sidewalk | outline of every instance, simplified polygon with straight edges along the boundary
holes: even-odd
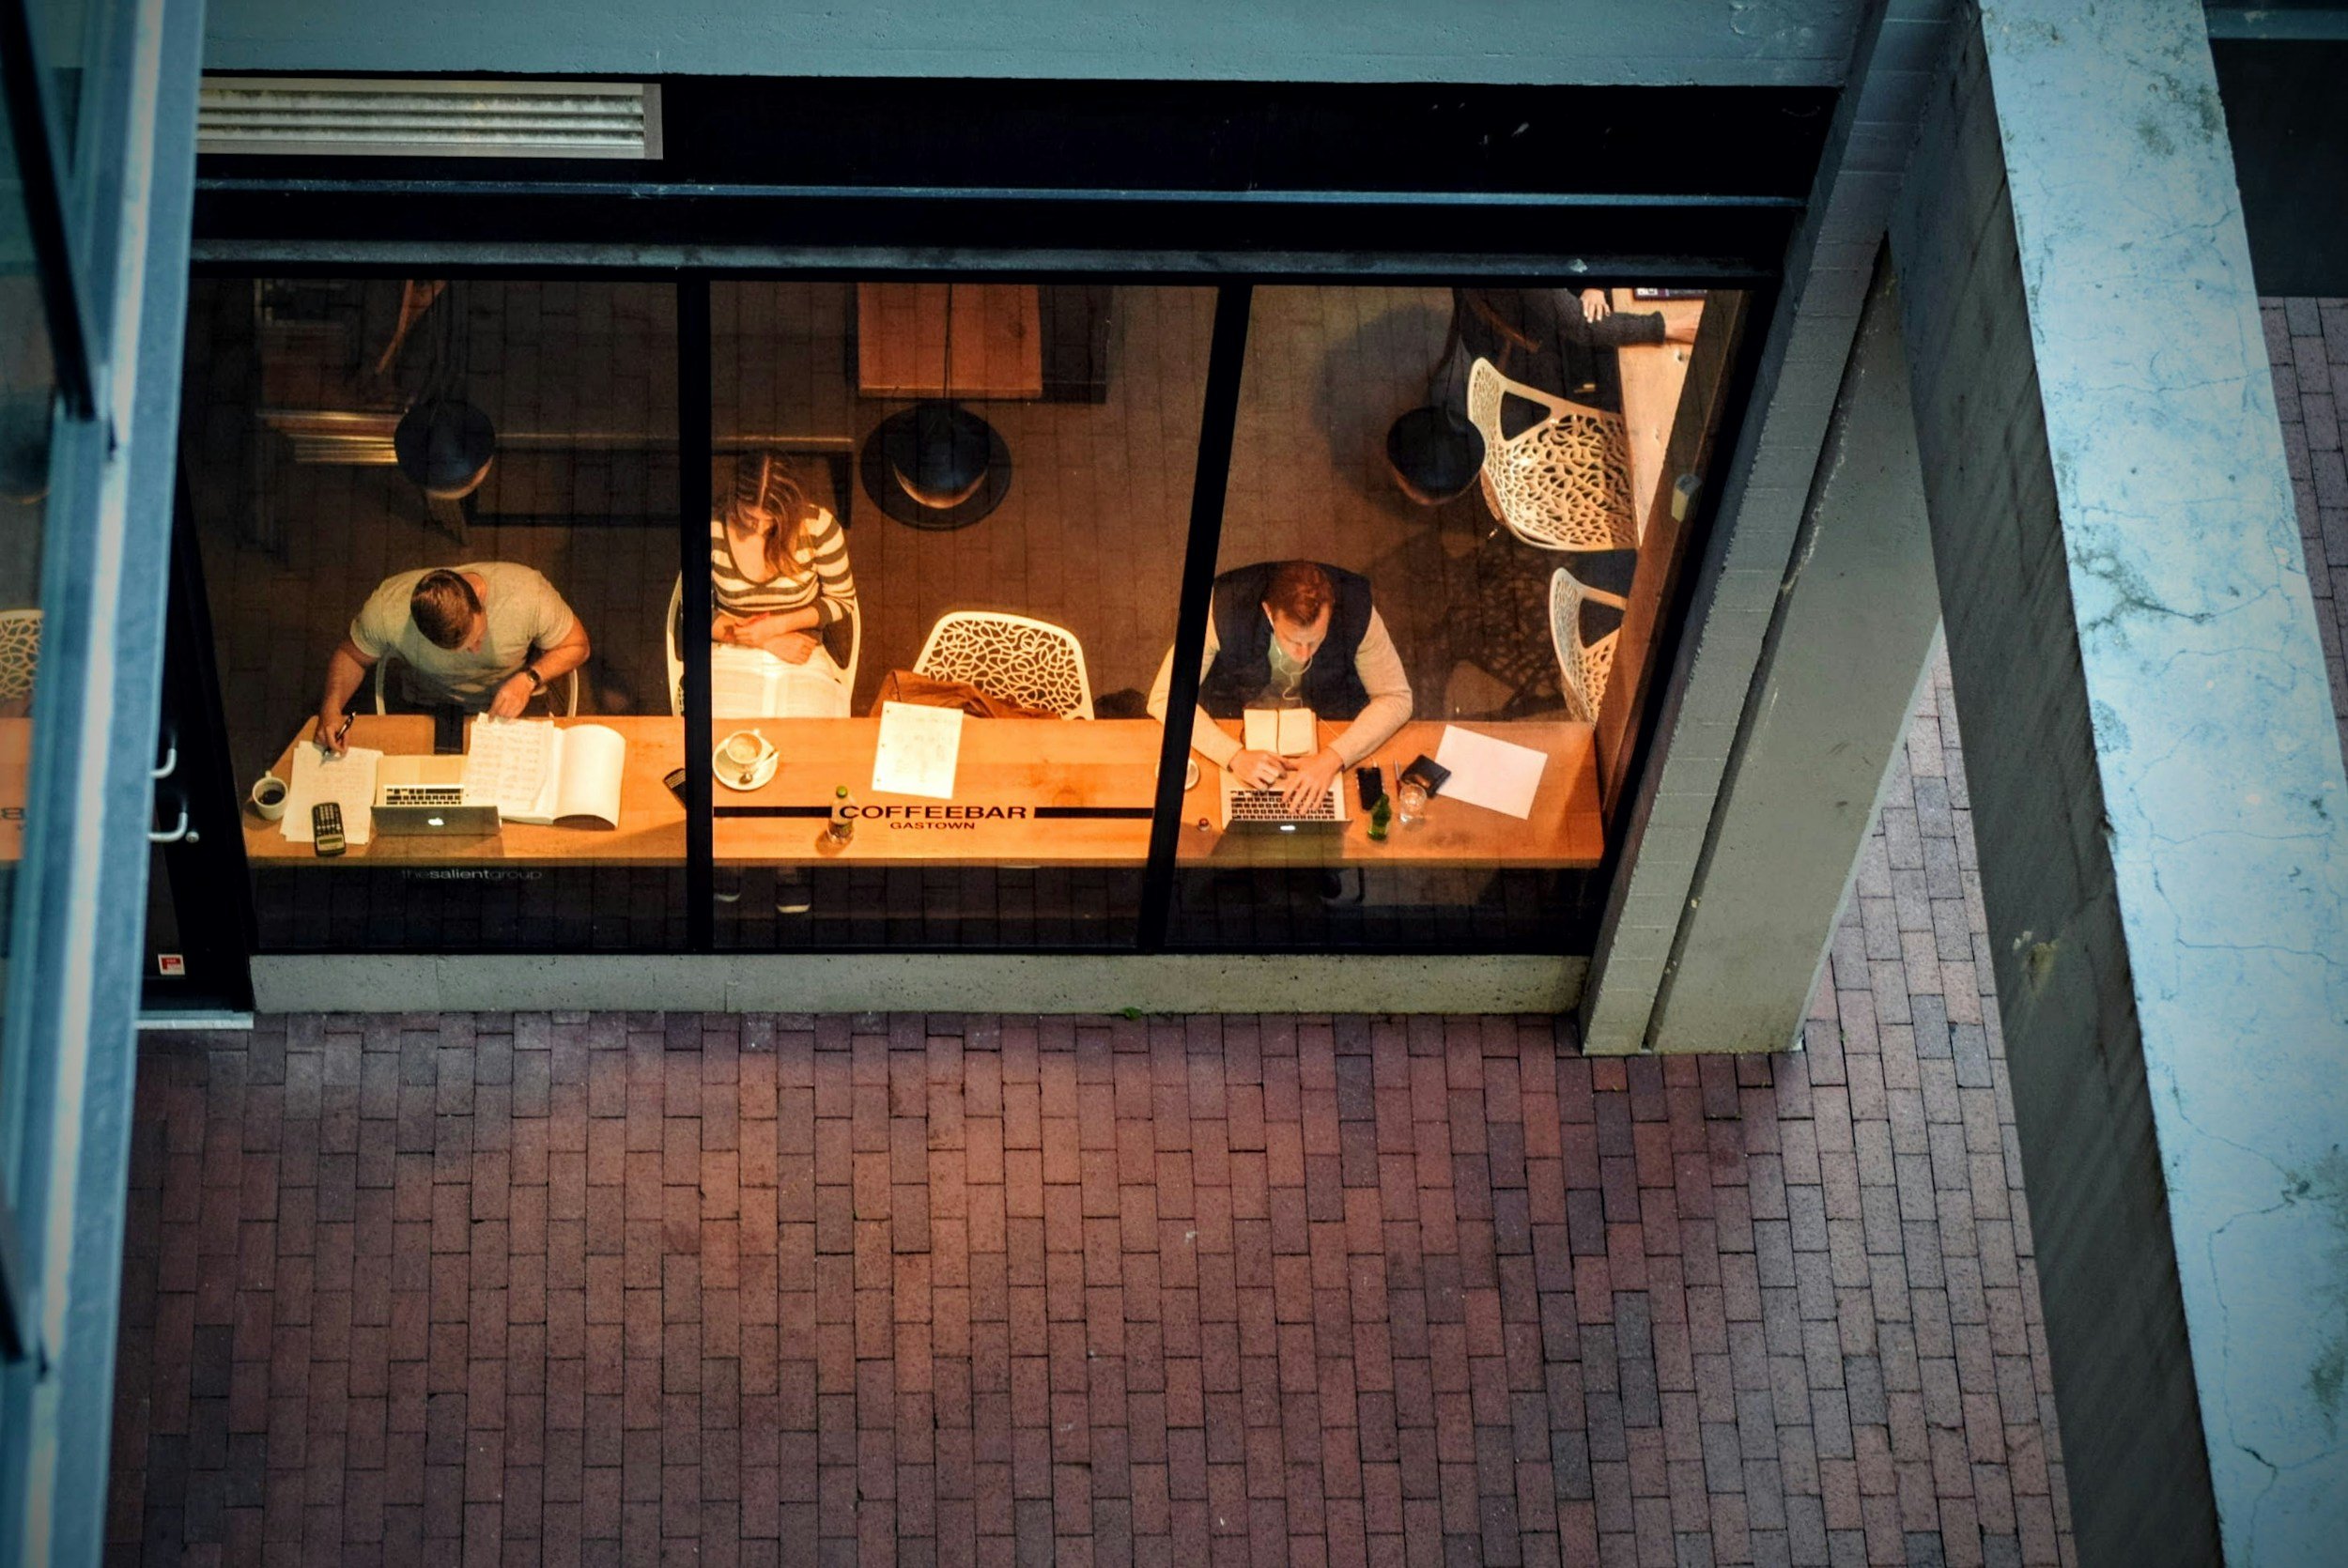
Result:
[[[251,1035],[149,1037],[140,1088],[117,1412],[113,1560],[137,1562],[734,1562],[2052,1563],[2068,1558],[2047,1369],[1996,1028],[1974,961],[1981,924],[1955,746],[1927,700],[1808,1028],[1808,1052],[1771,1059],[1585,1062],[1548,1019],[457,1016],[266,1018]]]

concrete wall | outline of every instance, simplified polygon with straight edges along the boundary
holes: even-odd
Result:
[[[916,0],[844,5],[811,0],[683,0],[657,6],[526,0],[214,0],[208,9],[208,69],[1274,80],[1346,82],[1581,83],[1833,85],[1846,64],[1862,0]]]
[[[2268,1564],[2338,1565],[2348,1532],[2348,1169],[2340,1142],[2348,1124],[2348,805],[2235,183],[2201,8],[2187,0],[1985,0],[1927,120],[1892,237],[1905,287],[1919,438],[2078,1542],[2082,1563],[2214,1561]]]

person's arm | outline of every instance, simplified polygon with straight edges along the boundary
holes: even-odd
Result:
[[[1296,809],[1313,810],[1345,768],[1354,766],[1394,734],[1410,716],[1413,699],[1402,664],[1382,619],[1374,608],[1355,656],[1355,669],[1369,695],[1369,700],[1350,725],[1333,741],[1296,765],[1286,780],[1287,798]]]
[[[367,654],[347,635],[331,654],[312,740],[339,756],[347,750],[347,743],[340,734],[349,702],[377,659]]]
[[[1228,766],[1241,750],[1240,743],[1222,729],[1202,707],[1195,708],[1191,739],[1192,747],[1218,767]],[[1147,712],[1163,724],[1169,702],[1173,652],[1170,647],[1162,661],[1147,699]],[[1211,621],[1206,635],[1206,643],[1200,666],[1200,678],[1202,682],[1220,650]]]
[[[493,716],[511,718],[521,714],[531,698],[583,664],[592,649],[584,623],[556,595],[547,625],[533,639],[533,651],[520,669],[499,685],[487,710]]]

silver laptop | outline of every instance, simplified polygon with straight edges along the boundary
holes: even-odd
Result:
[[[467,804],[465,791],[466,758],[458,755],[433,756],[386,755],[378,762],[378,787],[372,813],[376,831],[387,837],[481,837],[498,834],[502,824],[494,804]]]
[[[1301,813],[1289,805],[1280,787],[1260,788],[1241,783],[1227,769],[1219,770],[1221,822],[1225,830],[1263,830],[1292,832],[1307,829],[1342,829],[1349,820],[1343,787],[1346,781],[1342,772],[1324,795],[1318,808]]]

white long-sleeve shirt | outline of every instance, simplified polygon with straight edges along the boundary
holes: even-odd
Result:
[[[1355,669],[1369,697],[1367,705],[1332,744],[1343,766],[1354,766],[1392,736],[1412,716],[1413,698],[1402,662],[1381,615],[1373,608],[1354,659]],[[1195,714],[1192,746],[1221,768],[1243,748],[1241,741],[1225,730],[1202,707]],[[1148,699],[1148,712],[1163,723],[1169,699],[1173,653],[1170,648],[1163,659]],[[1301,678],[1303,668],[1288,658],[1275,637],[1270,646],[1273,685],[1285,684],[1283,677]],[[1221,650],[1211,607],[1200,670],[1202,682]]]

